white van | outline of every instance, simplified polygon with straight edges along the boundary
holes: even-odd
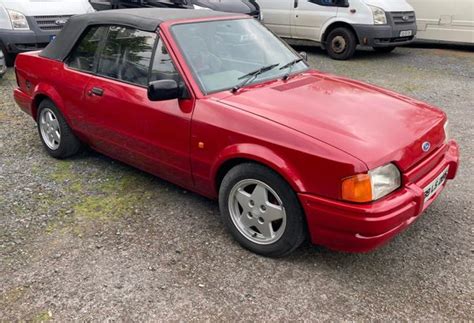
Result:
[[[449,1],[443,0],[407,0],[415,9],[417,16],[418,33],[417,40],[428,42],[465,44],[474,45],[474,0],[453,0]]]
[[[62,28],[69,18],[73,15],[93,12],[94,10],[87,0],[0,0],[0,47],[9,66],[13,63],[14,55],[21,52],[40,49],[46,46],[56,35]]]
[[[357,45],[369,46],[381,52],[390,52],[398,46],[407,44],[413,41],[417,31],[415,11],[405,0],[258,0],[260,5],[265,24],[278,35],[286,39],[293,44],[319,43],[325,49],[332,58],[341,60],[352,58]]]

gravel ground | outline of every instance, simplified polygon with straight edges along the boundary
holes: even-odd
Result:
[[[462,149],[462,167],[456,181],[452,181],[440,198],[415,224],[385,247],[367,255],[337,253],[318,247],[304,246],[288,258],[276,260],[259,257],[240,248],[225,231],[219,218],[217,204],[180,188],[91,151],[67,161],[57,161],[47,156],[40,143],[34,122],[15,106],[11,95],[15,82],[12,70],[0,83],[0,321],[21,320],[162,320],[353,320],[473,320],[473,257],[474,135],[474,54],[471,49],[402,48],[389,55],[360,51],[352,61],[338,62],[328,59],[319,49],[303,48],[309,52],[310,62],[313,67],[362,80],[392,89],[442,107],[451,118],[452,136],[458,139]]]

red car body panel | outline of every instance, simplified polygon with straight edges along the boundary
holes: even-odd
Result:
[[[312,243],[326,246],[332,249],[353,252],[368,252],[388,241],[411,224],[438,198],[442,191],[441,189],[425,203],[423,189],[445,169],[449,166],[449,171],[447,179],[453,179],[457,173],[459,158],[459,148],[455,141],[451,141],[432,155],[426,162],[415,169],[412,173],[425,172],[426,165],[434,160],[438,161],[436,167],[432,168],[421,178],[414,182],[408,182],[401,188],[380,201],[367,204],[353,204],[321,198],[313,195],[301,194],[299,196],[306,214]]]
[[[159,32],[185,82],[190,94],[190,99],[153,102],[148,100],[146,88],[70,69],[64,63],[39,57],[37,52],[18,55],[16,66],[18,87],[13,93],[19,107],[35,118],[39,100],[45,97],[51,99],[61,111],[76,134],[85,142],[96,150],[211,198],[216,198],[223,170],[243,160],[251,160],[265,165],[279,173],[294,189],[306,214],[309,233],[313,242],[339,250],[359,252],[371,250],[388,240],[415,220],[439,194],[441,190],[424,205],[423,188],[449,166],[448,179],[453,179],[457,172],[459,157],[458,145],[453,141],[446,143],[443,128],[446,118],[444,112],[417,101],[377,87],[315,71],[308,71],[286,81],[276,80],[250,86],[233,95],[228,91],[207,95],[201,92],[170,33],[170,25],[184,21],[163,22]],[[363,204],[348,203],[341,200],[341,179],[390,163],[396,163],[402,174],[403,185],[399,190],[376,202]],[[424,141],[430,141],[433,148],[429,154],[422,152],[421,146]],[[95,87],[103,88],[105,94],[100,98],[89,93]]]
[[[373,87],[357,82],[320,73],[313,72],[303,74],[288,82],[280,82],[262,87],[246,89],[238,95],[230,95],[221,101],[246,110],[252,113],[263,116],[278,123],[287,125],[318,140],[322,141],[347,152],[365,162],[368,168],[372,169],[389,162],[395,162],[402,171],[406,170],[426,156],[420,148],[424,141],[430,141],[433,148],[440,147],[444,141],[443,127],[446,120],[444,113],[410,99]]]

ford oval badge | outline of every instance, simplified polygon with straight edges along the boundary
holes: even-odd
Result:
[[[59,19],[55,21],[55,24],[58,26],[63,26],[67,23],[67,19]]]
[[[429,142],[424,142],[422,145],[422,149],[424,152],[428,152],[431,148],[431,143]]]

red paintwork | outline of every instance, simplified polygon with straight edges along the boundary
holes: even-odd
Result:
[[[35,118],[38,101],[43,97],[49,97],[63,113],[71,127],[81,139],[96,150],[211,198],[217,198],[220,169],[237,160],[251,160],[268,166],[284,177],[297,193],[307,216],[307,221],[312,241],[335,249],[349,251],[368,251],[383,243],[414,221],[437,196],[424,206],[422,189],[450,164],[449,180],[454,178],[458,169],[459,152],[455,141],[445,144],[443,127],[446,117],[443,112],[420,102],[377,87],[315,71],[306,72],[287,81],[277,80],[247,87],[236,94],[227,91],[206,96],[202,94],[168,30],[175,21],[161,24],[160,33],[191,93],[191,99],[160,102],[149,102],[144,88],[72,70],[62,63],[41,58],[37,53],[20,54],[16,62],[19,87],[14,91],[15,100],[21,108]],[[378,202],[365,204],[352,204],[341,201],[341,179],[363,172],[393,161],[400,168],[403,178],[403,187]],[[89,96],[88,91],[94,87],[104,88],[104,97]],[[433,148],[429,154],[422,152],[421,145],[424,141],[430,141]],[[204,148],[198,146],[202,141]]]

